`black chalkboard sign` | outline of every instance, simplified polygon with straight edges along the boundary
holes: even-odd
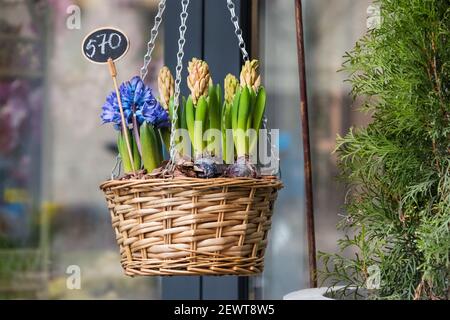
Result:
[[[129,41],[126,35],[120,30],[113,28],[101,28],[93,31],[85,37],[82,43],[82,52],[85,57],[92,62],[97,63],[106,63],[110,57],[114,62],[126,54],[129,48]]]

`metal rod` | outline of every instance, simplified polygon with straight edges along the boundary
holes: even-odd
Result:
[[[313,288],[317,287],[317,273],[316,250],[315,240],[314,217],[313,192],[311,155],[310,146],[307,91],[306,74],[305,60],[304,37],[302,10],[302,0],[295,0],[296,33],[297,43],[298,66],[299,76],[300,100],[300,109],[302,128],[302,135],[304,159],[304,170],[305,192],[306,215],[309,263],[309,285]]]

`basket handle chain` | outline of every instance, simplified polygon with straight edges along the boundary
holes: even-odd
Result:
[[[158,30],[160,25],[162,21],[162,16],[164,12],[166,5],[166,0],[160,0],[158,6],[158,10],[157,14],[154,19],[154,24],[152,30],[151,28],[151,33],[149,42],[147,44],[147,51],[144,57],[144,63],[140,70],[140,76],[143,82],[148,72],[148,65],[150,64],[152,57],[152,53],[155,46],[155,42],[158,35]]]
[[[242,30],[239,25],[239,19],[235,12],[235,6],[232,0],[227,0],[227,7],[230,12],[231,17],[231,21],[235,28],[235,34],[238,40],[239,47],[241,51],[244,62],[249,61],[249,55],[246,49],[246,45],[242,35],[243,34]],[[275,152],[276,149],[274,144],[272,143],[271,134],[267,135],[271,150],[271,154],[273,157],[276,153]],[[262,129],[268,129],[268,119],[264,114],[262,122]],[[276,173],[281,176],[281,168]],[[279,156],[277,160],[279,164],[280,162]],[[277,166],[280,168],[280,165]]]
[[[231,16],[231,21],[233,24],[235,28],[235,34],[238,40],[240,50],[241,50],[242,55],[244,62],[249,61],[249,57],[248,53],[246,49],[246,45],[242,35],[243,34],[242,30],[239,25],[239,17],[236,15],[235,10],[235,6],[232,0],[227,0],[227,7],[230,12]]]
[[[172,115],[171,123],[170,146],[170,160],[167,164],[166,169],[171,173],[173,173],[175,168],[175,162],[176,152],[175,143],[176,125],[178,118],[178,110],[180,102],[179,100],[180,94],[181,75],[183,67],[184,47],[185,41],[185,33],[187,29],[186,21],[188,17],[188,13],[187,11],[189,4],[189,0],[181,0],[182,10],[180,14],[180,19],[181,23],[179,29],[178,49],[177,58],[176,74],[174,96],[174,105]]]

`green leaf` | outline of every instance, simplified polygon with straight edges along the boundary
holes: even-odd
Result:
[[[237,130],[238,128],[238,121],[239,105],[241,93],[241,89],[239,87],[236,92],[233,100],[232,111],[232,126],[233,130]]]
[[[208,111],[209,121],[210,119],[209,128],[212,129],[220,129],[220,109],[218,97],[216,91],[217,90],[213,90],[212,89],[210,97],[209,95]]]
[[[160,160],[162,157],[157,135],[153,126],[146,123],[141,125],[140,132],[141,141],[142,149],[142,159],[144,167],[149,173],[159,166]]]
[[[225,163],[231,163],[232,161],[231,152],[228,156],[227,149],[228,140],[227,133],[227,129],[232,129],[232,105],[230,104],[224,103],[223,109],[222,124],[222,147],[223,159]]]
[[[189,96],[186,103],[186,123],[189,134],[192,144],[194,144],[194,134],[195,114],[195,109],[191,95],[189,95]]]
[[[118,140],[117,142],[119,153],[121,157],[124,173],[129,173],[133,172],[133,169],[126,142],[124,137],[122,131],[118,134]],[[129,142],[131,139],[131,135],[128,129],[127,131]]]
[[[246,140],[247,123],[248,121],[250,109],[251,96],[248,88],[244,87],[240,96],[237,128],[238,128],[236,140],[236,145],[237,153],[238,157],[243,156],[248,154],[248,150]]]
[[[252,125],[253,123],[253,129],[255,129],[256,133],[256,135],[255,135],[250,143],[250,152],[252,153],[257,144],[260,129],[262,124],[262,120],[265,112],[266,104],[266,92],[264,88],[265,87],[260,87],[260,88],[257,95],[255,105],[252,116],[253,118]]]
[[[161,128],[160,130],[159,128],[159,133],[164,144],[166,151],[169,152],[170,150],[170,141],[171,129],[169,128]]]
[[[219,98],[218,98],[216,90],[213,90],[211,95],[209,101],[208,115],[210,119],[210,128],[216,129],[220,129],[221,124],[220,115],[221,108],[219,102]]]
[[[256,100],[254,111],[252,115],[253,116],[252,127],[257,131],[261,128],[263,116],[264,116],[266,105],[266,93],[265,88],[261,86],[259,90],[257,95]]]
[[[135,170],[140,170],[141,164],[141,158],[138,146],[137,145],[136,139],[133,137],[132,138],[131,137],[132,141],[133,161]]]
[[[246,127],[247,130],[251,128],[252,126],[253,116],[256,100],[256,95],[255,91],[251,88],[249,89],[250,95],[250,105],[249,114],[247,122]]]
[[[163,154],[162,156],[163,148],[162,146],[163,138],[160,131],[160,130],[154,128],[154,132],[155,132],[157,146],[156,153],[156,158],[159,166],[163,160]],[[170,130],[169,132],[169,142],[170,140]]]
[[[249,117],[250,107],[251,98],[249,90],[247,87],[244,87],[240,96],[239,106],[238,117],[238,123],[237,125],[238,129],[246,130],[247,126],[247,122]]]
[[[206,125],[207,122],[208,104],[204,97],[200,97],[196,108],[194,128],[194,139],[193,143],[195,156],[200,156],[203,152],[203,148],[205,143],[203,140],[203,135],[207,128]]]
[[[218,113],[222,114],[223,100],[222,94],[222,90],[220,84],[216,84],[216,95],[218,100],[218,104],[220,109],[220,112]]]

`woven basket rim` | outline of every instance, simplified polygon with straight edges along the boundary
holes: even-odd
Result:
[[[134,178],[130,179],[111,179],[103,182],[99,187],[100,189],[104,191],[108,189],[115,188],[131,187],[143,185],[153,186],[157,185],[162,187],[185,186],[189,186],[195,189],[201,189],[211,187],[233,186],[252,187],[257,188],[270,187],[278,189],[283,189],[283,182],[276,176],[263,176],[260,178],[247,178],[243,177],[235,178],[227,178],[223,177],[206,179],[198,178],[182,177],[164,178],[138,179]]]

